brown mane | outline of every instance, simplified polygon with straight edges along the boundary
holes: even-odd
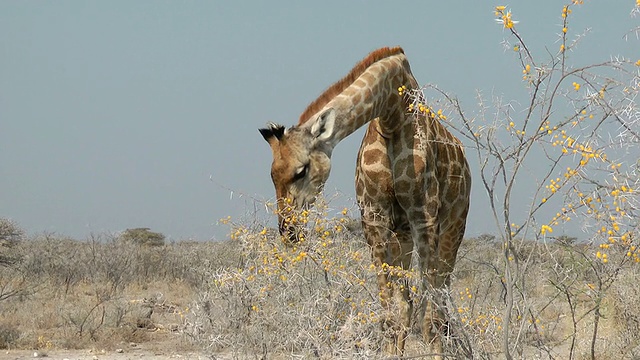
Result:
[[[299,119],[299,126],[309,120],[309,117],[321,110],[330,100],[343,91],[361,75],[369,66],[378,61],[387,57],[399,54],[404,52],[401,47],[395,47],[391,48],[387,47],[383,47],[372,52],[354,66],[352,70],[347,75],[337,82],[332,85],[326,90],[304,110]]]

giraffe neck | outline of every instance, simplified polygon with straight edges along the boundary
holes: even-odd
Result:
[[[407,106],[403,98],[398,92],[398,88],[404,85],[409,88],[418,87],[417,82],[411,73],[408,62],[404,54],[398,54],[377,61],[370,66],[351,84],[327,103],[319,113],[332,107],[336,112],[336,117],[333,134],[327,143],[332,149],[342,140],[373,119],[379,118],[383,137],[391,134],[402,125],[406,118],[405,113]]]

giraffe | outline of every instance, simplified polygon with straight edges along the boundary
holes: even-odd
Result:
[[[439,359],[443,353],[442,337],[447,329],[443,294],[450,281],[458,249],[464,233],[469,206],[471,176],[461,143],[430,113],[408,111],[410,99],[399,93],[398,88],[418,89],[418,84],[411,72],[408,61],[401,47],[385,48],[374,51],[357,64],[346,76],[331,86],[307,107],[300,117],[298,124],[288,129],[273,122],[259,131],[271,147],[273,157],[271,176],[276,191],[280,232],[288,242],[296,242],[303,230],[286,220],[290,212],[311,207],[329,175],[332,150],[342,140],[362,126],[369,124],[357,157],[355,182],[357,203],[360,209],[365,237],[371,249],[373,263],[380,269],[392,267],[411,268],[412,256],[416,256],[421,276],[420,297],[423,311],[421,325],[423,339]],[[413,309],[408,286],[402,286],[402,280],[381,269],[376,276],[385,313],[381,322],[385,336],[383,351],[392,354],[403,355]]]

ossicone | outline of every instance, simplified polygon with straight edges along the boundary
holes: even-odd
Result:
[[[273,123],[268,123],[266,128],[260,128],[259,131],[263,137],[267,142],[270,142],[274,138],[278,140],[281,140],[285,132],[285,127],[281,125]]]

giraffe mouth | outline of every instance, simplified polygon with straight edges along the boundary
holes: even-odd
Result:
[[[279,227],[279,232],[284,243],[294,245],[304,240],[306,236],[305,225],[306,221],[304,220],[308,215],[308,211],[311,206],[312,202],[306,201],[300,203],[293,201],[294,205],[290,205],[293,207],[288,207],[284,210],[279,210],[279,219],[278,223]]]
[[[303,229],[301,226],[288,224],[284,221],[281,221],[279,227],[279,232],[285,244],[295,244],[300,242],[304,237],[303,233]]]

